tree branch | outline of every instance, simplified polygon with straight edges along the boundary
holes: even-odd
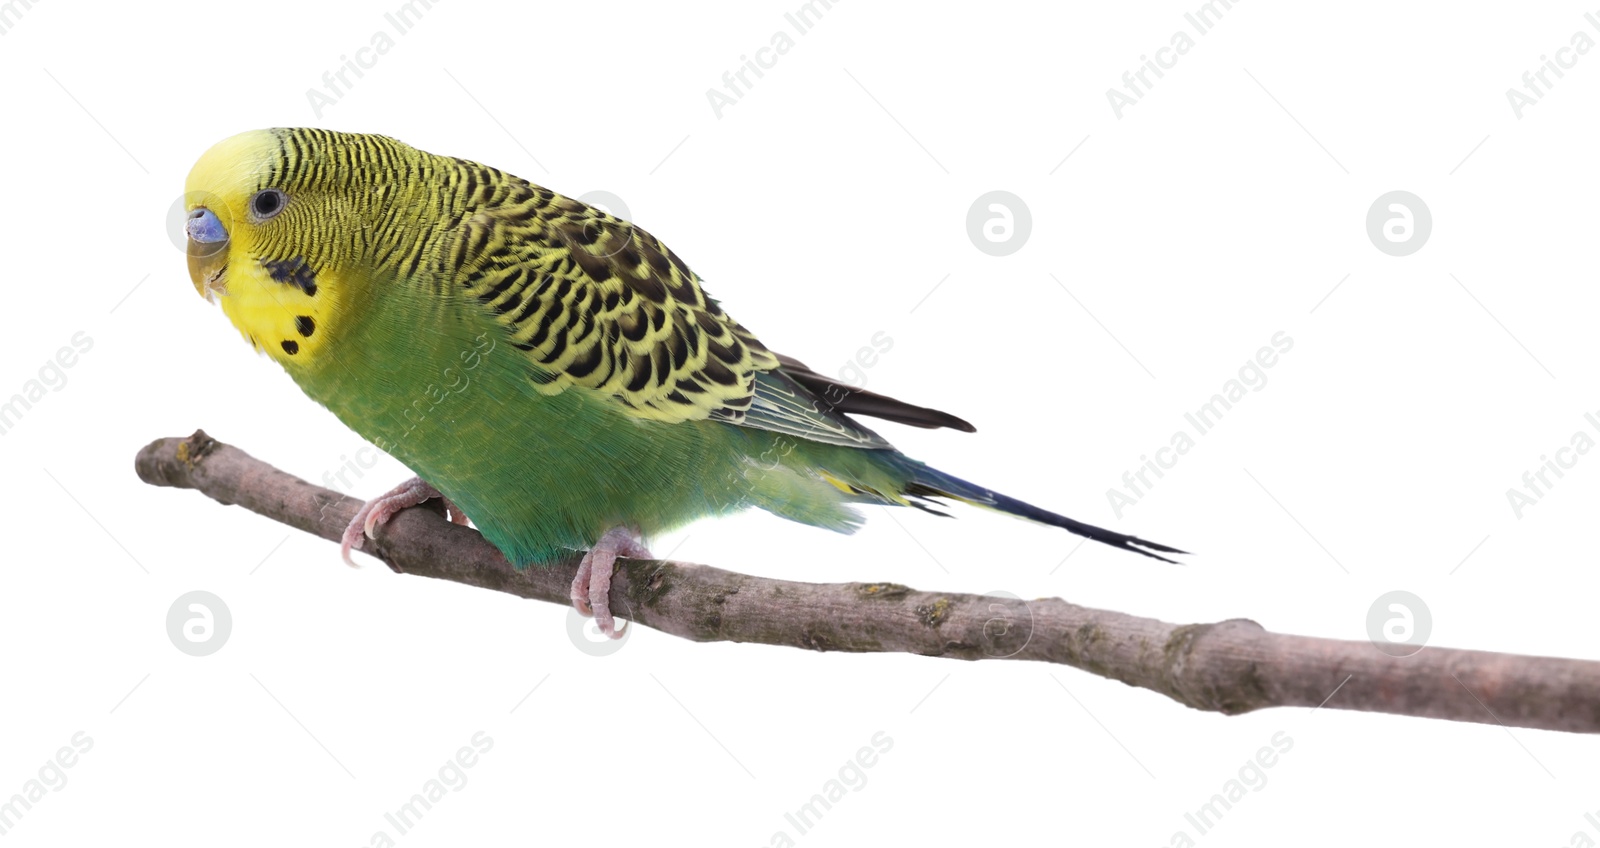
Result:
[[[1324,707],[1577,732],[1600,732],[1600,662],[1428,647],[1407,658],[1392,657],[1370,644],[1272,633],[1249,620],[1183,625],[1074,605],[1059,599],[1022,600],[952,593],[922,592],[891,583],[814,584],[762,578],[689,563],[621,560],[612,587],[613,608],[624,618],[694,641],[752,642],[825,651],[900,652],[969,660],[1006,659],[1059,663],[1163,694],[1189,707],[1235,715],[1267,707]],[[238,505],[316,536],[336,542],[362,502],[297,479],[199,431],[186,439],[159,439],[138,452],[135,469],[147,484],[197,490],[220,503]],[[547,565],[516,570],[477,531],[450,523],[430,509],[411,509],[396,516],[365,548],[398,572],[448,580],[567,606],[578,555]]]

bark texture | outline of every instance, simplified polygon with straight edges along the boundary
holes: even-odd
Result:
[[[1600,662],[1428,647],[1408,657],[1390,656],[1371,644],[1274,633],[1247,619],[1180,625],[1113,611],[1084,608],[1056,598],[1029,600],[923,591],[892,583],[815,584],[756,577],[689,562],[620,560],[612,588],[612,609],[622,618],[694,641],[750,642],[823,651],[898,652],[966,660],[1005,659],[1058,663],[1160,693],[1185,706],[1232,715],[1269,707],[1320,707],[1588,733],[1600,731]],[[196,490],[218,502],[239,506],[335,543],[362,502],[306,482],[198,431],[187,438],[161,438],[138,452],[135,470],[147,484]],[[517,570],[473,529],[452,524],[432,510],[417,507],[398,514],[364,548],[398,572],[447,580],[566,606],[579,555],[546,565]]]

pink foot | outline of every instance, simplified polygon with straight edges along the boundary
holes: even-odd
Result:
[[[352,549],[362,549],[365,538],[373,536],[376,527],[385,523],[395,514],[405,509],[422,504],[431,499],[438,498],[442,500],[452,522],[463,525],[467,524],[467,518],[459,508],[430,484],[415,476],[386,493],[365,503],[342,534],[341,556],[348,565],[355,566],[350,554]]]
[[[571,598],[575,608],[585,616],[593,615],[601,632],[611,638],[619,638],[622,631],[617,628],[609,607],[609,593],[616,557],[647,559],[654,558],[634,531],[625,527],[614,527],[606,532],[584,556],[571,587]]]

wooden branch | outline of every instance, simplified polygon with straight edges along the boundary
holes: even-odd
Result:
[[[891,583],[816,584],[762,578],[689,563],[619,560],[611,600],[620,617],[691,640],[751,642],[826,651],[897,652],[970,660],[995,659],[1033,660],[1067,665],[1159,693],[1189,707],[1235,715],[1267,707],[1323,707],[1587,733],[1600,732],[1600,662],[1428,647],[1407,658],[1391,657],[1371,644],[1271,633],[1250,620],[1184,625],[1073,605],[1057,598],[1028,601],[985,596],[918,591]],[[136,470],[151,485],[195,489],[220,503],[237,505],[334,542],[362,503],[298,479],[198,431],[190,437],[159,439],[138,452]],[[451,524],[434,511],[413,508],[398,515],[365,548],[400,573],[439,578],[566,606],[578,556],[518,571],[475,530]]]

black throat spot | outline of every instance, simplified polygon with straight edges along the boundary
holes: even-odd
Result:
[[[283,260],[262,261],[262,266],[271,278],[286,285],[292,285],[300,289],[308,296],[314,296],[317,291],[316,273],[301,257],[291,257]]]

